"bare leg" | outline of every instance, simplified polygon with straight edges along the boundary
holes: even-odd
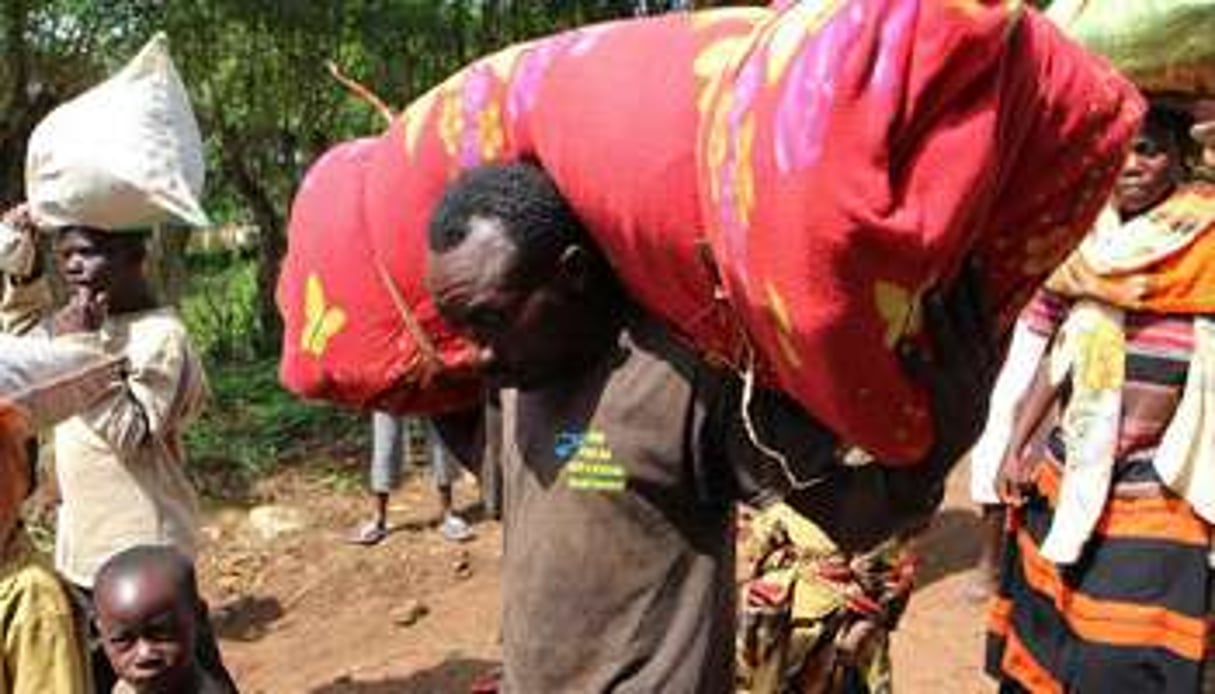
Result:
[[[451,484],[443,483],[437,484],[437,491],[440,504],[441,513],[445,517],[453,512],[453,489]]]
[[[374,526],[382,530],[387,530],[387,520],[388,506],[390,495],[386,492],[377,492],[374,496]]]

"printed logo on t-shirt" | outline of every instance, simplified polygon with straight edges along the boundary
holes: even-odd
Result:
[[[558,459],[567,461],[563,472],[567,486],[571,489],[582,491],[602,491],[619,492],[626,488],[628,478],[626,469],[614,461],[612,451],[603,432],[599,430],[592,429],[578,432],[562,432],[557,435],[554,450]]]

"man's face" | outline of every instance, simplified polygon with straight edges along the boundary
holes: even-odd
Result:
[[[103,294],[111,297],[120,285],[138,275],[140,268],[140,259],[134,250],[135,244],[130,240],[97,230],[73,227],[61,231],[57,238],[56,255],[59,271],[72,292],[87,291],[90,295]]]
[[[1114,203],[1122,217],[1130,217],[1146,211],[1163,199],[1177,183],[1180,172],[1180,153],[1174,140],[1164,127],[1145,127],[1135,139],[1131,151],[1118,177],[1114,191]]]
[[[118,676],[141,694],[174,694],[187,682],[192,672],[195,632],[195,609],[176,594],[172,578],[163,572],[152,569],[139,574],[123,576],[95,594],[98,626],[106,654]]]
[[[588,346],[573,337],[587,317],[581,303],[563,285],[561,274],[562,259],[525,266],[523,257],[496,220],[473,218],[469,235],[460,245],[442,253],[430,253],[426,283],[442,316],[454,329],[474,341],[481,350],[481,369],[496,387],[537,388],[574,373],[587,362]]]

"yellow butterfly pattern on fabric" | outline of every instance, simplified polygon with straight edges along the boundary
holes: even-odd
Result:
[[[305,288],[305,323],[300,338],[300,347],[304,352],[319,358],[324,354],[330,340],[345,326],[347,319],[346,313],[340,307],[327,305],[323,287],[318,274],[312,273],[307,278]]]
[[[904,335],[916,332],[919,328],[918,296],[896,282],[878,281],[874,287],[874,305],[885,326],[884,343],[888,348],[893,349]]]

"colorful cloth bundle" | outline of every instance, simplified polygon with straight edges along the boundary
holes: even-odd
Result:
[[[925,289],[949,279],[969,250],[984,260],[990,300],[1001,317],[1012,317],[1030,289],[1069,251],[1095,216],[1141,117],[1142,103],[1129,85],[1017,3],[839,0],[790,3],[780,9],[718,10],[596,25],[513,47],[473,63],[411,105],[381,138],[343,146],[317,163],[296,198],[279,298],[286,325],[282,378],[298,394],[400,412],[435,412],[469,403],[476,393],[470,348],[443,327],[423,286],[426,225],[443,188],[460,170],[488,162],[532,159],[548,170],[637,300],[706,353],[787,391],[839,435],[888,461],[915,461],[932,439],[926,402],[900,371],[891,348],[900,338],[917,333],[915,306]]]
[[[730,302],[774,381],[838,434],[888,462],[912,462],[922,454],[933,436],[926,400],[901,370],[894,348],[901,339],[917,334],[918,301],[927,289],[950,279],[968,253],[981,262],[987,297],[1002,335],[1035,286],[1078,242],[1099,212],[1145,109],[1133,86],[1068,40],[1040,15],[1015,3],[888,0],[793,2],[761,29],[744,57],[719,77],[702,124],[699,152],[704,220]]]
[[[723,354],[736,352],[742,343],[718,300],[700,229],[694,146],[699,102],[709,81],[732,50],[770,12],[757,8],[720,10],[598,25],[511,47],[472,64],[413,103],[381,137],[340,145],[315,163],[297,193],[291,214],[288,251],[277,291],[285,326],[280,378],[288,388],[302,396],[404,413],[436,413],[471,404],[479,395],[472,347],[445,328],[423,286],[428,219],[446,184],[463,170],[484,163],[533,158],[547,168],[638,299],[703,349]]]

